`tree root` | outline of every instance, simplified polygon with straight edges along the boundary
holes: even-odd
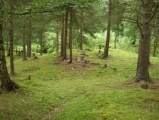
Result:
[[[2,90],[6,91],[7,92],[14,91],[20,88],[19,87],[16,83],[12,82],[14,81],[9,81],[5,86],[1,86]]]

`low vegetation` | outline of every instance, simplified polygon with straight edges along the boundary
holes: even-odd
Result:
[[[110,55],[108,59],[101,59],[98,50],[90,51],[85,50],[84,60],[79,61],[77,60],[81,55],[79,51],[73,50],[75,51],[72,64],[67,63],[67,61],[63,61],[56,57],[52,54],[46,54],[41,56],[37,54],[38,59],[31,58],[25,61],[24,61],[18,56],[15,57],[15,67],[16,75],[11,77],[11,79],[20,85],[20,89],[6,94],[0,90],[0,119],[3,120],[157,120],[159,117],[159,78],[158,70],[159,68],[159,62],[158,58],[151,58],[150,73],[153,78],[154,83],[148,84],[148,89],[143,89],[142,86],[143,83],[134,83],[136,68],[137,54],[129,52],[118,50],[110,49]]]

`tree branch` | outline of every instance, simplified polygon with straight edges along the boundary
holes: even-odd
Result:
[[[127,2],[123,2],[121,3],[116,5],[112,5],[112,9],[114,7],[120,7],[122,5],[127,5]]]
[[[145,0],[142,0],[142,3],[145,4],[144,1]]]
[[[128,18],[125,18],[124,21],[133,23],[137,23],[137,20]]]
[[[158,3],[157,5],[154,12],[153,13],[151,17],[146,23],[150,22],[154,17],[157,11],[158,11],[159,5]]]
[[[7,12],[7,14],[20,15],[27,15],[32,13],[36,14],[37,13],[52,13],[56,11],[50,10],[45,10],[36,12],[32,12],[30,9],[29,11],[17,13],[16,12],[10,13],[12,12]],[[4,12],[5,12],[5,11],[4,10]]]
[[[144,36],[144,35],[141,28],[139,22],[139,18],[137,14],[137,26],[138,26],[142,36]]]

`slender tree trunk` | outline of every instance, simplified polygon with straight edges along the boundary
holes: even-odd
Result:
[[[72,7],[70,7],[70,20],[69,33],[69,38],[70,52],[70,58],[69,63],[72,63]]]
[[[3,11],[2,13],[3,5],[4,5],[3,0],[0,0],[0,72],[1,88],[5,91],[11,91],[19,88],[12,80],[11,82],[10,76],[9,76],[6,64],[5,53],[3,41],[2,30],[3,32],[3,24],[2,26],[3,18]]]
[[[157,47],[159,36],[159,30],[158,27],[159,23],[158,19],[159,21],[159,16],[157,16],[155,20],[155,25],[154,34],[155,38],[154,39],[154,43],[153,56],[156,57],[156,53]]]
[[[108,17],[107,30],[106,40],[104,52],[103,58],[107,58],[108,56],[109,49],[110,35],[111,21],[111,0],[109,0],[109,6],[108,13]]]
[[[28,43],[29,39],[29,29],[30,28],[26,27],[26,44],[27,48],[26,50],[26,54],[27,58],[28,56],[29,47],[28,49],[29,44],[28,46],[29,41]]]
[[[26,37],[25,24],[23,26],[23,60],[26,60]]]
[[[56,24],[56,51],[58,55],[59,52],[59,21],[57,17]]]
[[[68,21],[68,10],[67,8],[65,19],[65,40],[63,42],[63,60],[66,60],[67,58],[67,35]]]
[[[149,66],[150,60],[149,62],[150,46],[150,38],[151,34],[150,21],[152,14],[152,6],[153,0],[141,0],[141,24],[139,24],[140,30],[140,38],[139,45],[138,56],[137,71],[136,75],[137,79],[136,80],[137,82],[141,81],[145,81],[150,82],[153,80],[150,78],[149,71]]]
[[[15,74],[14,67],[14,53],[13,50],[14,52],[13,48],[14,50],[13,43],[13,14],[12,16],[13,8],[13,0],[10,0],[10,70],[11,74]]]
[[[118,36],[117,35],[117,31],[115,31],[115,35],[114,46],[115,50],[117,47],[117,40]]]
[[[119,23],[117,23],[116,27],[117,25],[116,29],[115,34],[114,46],[115,50],[117,47],[117,43],[119,40]]]
[[[154,48],[153,53],[153,57],[156,57],[157,43],[157,39],[155,37],[154,44]]]
[[[44,54],[43,53],[43,30],[41,28],[40,33],[40,55]]]
[[[120,35],[119,30],[120,32],[119,24],[118,22],[117,27],[117,32],[116,30],[117,34],[117,42],[119,42],[119,37]]]
[[[61,57],[63,57],[63,50],[64,38],[65,34],[64,36],[64,23],[65,25],[64,20],[64,15],[62,18],[62,21],[61,25],[62,23],[61,30]]]
[[[83,8],[81,11],[80,24],[80,38],[79,47],[81,51],[83,48]]]
[[[30,13],[29,18],[29,25],[28,34],[28,38],[27,51],[27,56],[30,57],[31,57],[31,46],[32,32],[32,15]]]
[[[7,52],[7,56],[10,56],[10,42],[9,44],[10,40],[11,39],[7,39],[7,44],[6,48]]]
[[[157,32],[155,31],[154,46],[153,55],[155,58],[156,56],[157,45],[159,37],[159,36]]]

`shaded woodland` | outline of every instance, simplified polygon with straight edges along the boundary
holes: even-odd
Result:
[[[95,88],[89,87],[89,83],[89,79],[94,81],[90,85],[97,85],[103,91],[97,91],[103,94],[104,87],[113,89],[121,89],[134,88],[153,89],[158,90],[159,86],[159,80],[158,76],[159,70],[159,47],[158,43],[159,39],[159,4],[158,0],[140,0],[136,1],[130,0],[19,0],[0,0],[0,70],[1,90],[0,95],[4,92],[8,93],[13,91],[18,93],[25,91],[27,87],[27,82],[34,87],[38,86],[43,83],[46,88],[52,89],[48,80],[53,80],[57,92],[53,96],[60,100],[55,102],[53,108],[53,114],[60,111],[64,106],[55,103],[68,102],[71,95],[75,98],[72,99],[78,99],[77,95],[88,95],[89,100],[94,99],[95,104],[98,104],[98,97],[91,96],[93,93],[89,96],[89,92],[92,92]],[[57,95],[61,90],[68,81],[71,85],[67,86],[70,91],[74,90],[80,93],[71,93],[67,96],[61,95],[61,98]],[[53,119],[64,119],[69,117],[61,111],[61,118],[58,115]],[[110,115],[112,117],[101,115],[99,119],[113,119],[117,118]],[[80,118],[81,119],[97,119],[98,115],[92,118],[87,115]],[[72,80],[79,78],[83,83],[73,82]],[[43,79],[42,83],[34,83],[34,79],[39,80]],[[61,88],[60,90],[56,85],[56,81]],[[105,98],[100,97],[99,97],[103,103]],[[108,79],[108,85],[103,81]],[[78,88],[78,84],[84,85],[80,88]],[[156,119],[158,115],[154,114],[154,119]],[[159,98],[150,96],[155,99],[153,102]],[[74,107],[74,102],[69,105]],[[111,83],[112,78],[114,77],[114,82]],[[39,99],[45,100],[45,96]],[[95,92],[94,94],[100,95],[100,93]],[[85,98],[79,98],[86,100],[85,96],[81,96]],[[75,116],[72,118],[75,119],[79,117]],[[100,79],[101,83],[96,82]],[[87,78],[88,83],[84,81]],[[155,104],[158,106],[158,100]],[[66,107],[64,110],[70,109]],[[36,117],[32,119],[40,119]],[[82,111],[83,108],[78,108]],[[157,90],[153,93],[156,94]],[[90,109],[91,105],[87,108]],[[5,116],[2,117],[4,120]],[[120,82],[117,81],[118,78]]]

